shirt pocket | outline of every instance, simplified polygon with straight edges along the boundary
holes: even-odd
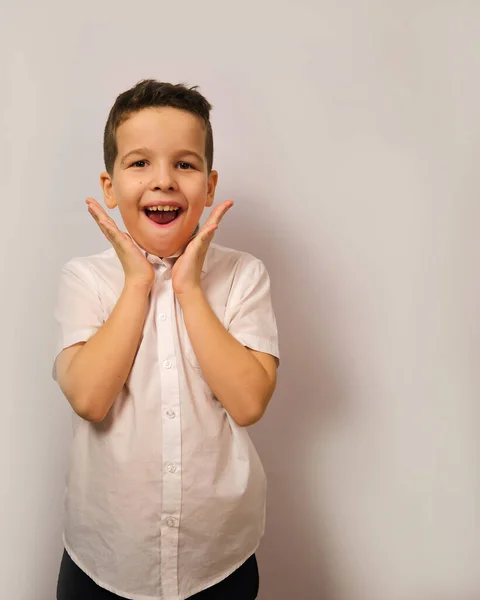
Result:
[[[202,375],[203,375],[200,365],[195,353],[188,334],[187,329],[183,325],[182,342],[184,353],[188,363],[192,367]],[[225,320],[226,306],[220,303],[210,304],[210,305],[215,314],[222,324],[224,325]]]

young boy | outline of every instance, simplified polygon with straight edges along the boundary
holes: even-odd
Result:
[[[262,262],[250,254],[210,243],[221,220],[234,203],[228,200],[214,209],[201,231],[198,224],[204,208],[213,205],[218,173],[212,169],[213,147],[209,102],[195,89],[146,79],[119,96],[110,112],[104,134],[105,171],[100,177],[106,205],[110,210],[118,206],[128,234],[122,232],[94,199],[87,199],[88,210],[113,247],[93,256],[72,259],[63,267],[55,316],[61,331],[53,374],[74,411],[74,436],[66,491],[64,545],[57,590],[57,600],[93,600],[121,598],[136,600],[254,600],[258,592],[258,574],[255,553],[264,531],[266,482],[262,465],[245,428],[261,418],[274,391],[279,355],[276,324],[270,297],[269,276]]]

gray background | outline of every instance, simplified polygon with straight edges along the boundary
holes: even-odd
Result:
[[[99,198],[102,128],[115,96],[144,77],[197,84],[215,106],[212,116],[220,181],[216,200],[235,199],[214,241],[259,255],[269,269],[281,338],[282,361],[278,389],[265,418],[251,430],[269,477],[268,530],[259,554],[263,600],[469,600],[480,598],[479,440],[480,328],[478,164],[480,145],[480,3],[469,1],[330,1],[154,2],[46,1],[0,8],[0,183],[2,218],[1,369],[2,400],[0,425],[1,489],[0,588],[8,600],[53,600],[60,557],[64,481],[70,438],[70,409],[49,376],[54,346],[53,307],[60,266],[71,256],[89,254],[108,247],[83,204],[86,196]]]

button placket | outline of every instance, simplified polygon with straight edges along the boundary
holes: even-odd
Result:
[[[175,326],[173,292],[170,280],[166,277],[165,265],[158,265],[164,272],[163,292],[157,306],[158,355],[161,383],[162,417],[162,457],[164,466],[162,481],[163,494],[161,524],[161,574],[165,597],[173,598],[178,596],[178,534],[180,522],[181,506],[181,439],[180,392],[175,350],[173,326]]]

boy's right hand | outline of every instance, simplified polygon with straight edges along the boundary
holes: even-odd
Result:
[[[153,267],[134,243],[130,235],[119,230],[114,220],[110,218],[96,200],[92,198],[87,198],[86,202],[88,206],[88,210],[95,220],[103,233],[112,245],[121,263],[124,270],[126,284],[144,285],[150,289],[153,284],[155,277],[155,272]]]

